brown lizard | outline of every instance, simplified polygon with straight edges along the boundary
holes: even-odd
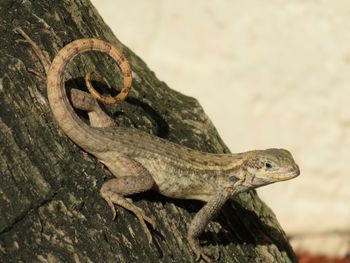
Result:
[[[58,123],[70,139],[86,151],[92,154],[109,169],[116,178],[108,181],[103,184],[100,191],[101,195],[107,202],[112,211],[114,219],[116,215],[115,204],[135,213],[150,243],[152,238],[145,222],[155,226],[154,220],[147,216],[142,209],[134,205],[130,199],[125,198],[125,196],[153,189],[166,196],[174,198],[202,200],[206,203],[194,217],[189,226],[187,238],[190,246],[198,259],[202,258],[206,261],[211,261],[200,245],[198,238],[211,220],[220,210],[226,201],[238,193],[276,182],[287,180],[298,176],[300,172],[298,167],[289,151],[282,149],[257,150],[232,154],[216,154],[197,151],[135,129],[121,127],[107,128],[100,128],[111,126],[107,124],[89,126],[76,115],[66,95],[64,84],[64,72],[69,62],[77,55],[86,51],[98,51],[109,55],[117,62],[124,76],[124,89],[128,91],[131,86],[131,71],[124,56],[112,45],[97,39],[79,39],[69,44],[59,51],[48,70],[47,79],[48,96],[51,109]],[[79,100],[72,98],[73,106],[92,110]],[[114,100],[110,98],[107,99],[99,94],[92,92],[94,96],[104,102]],[[116,100],[121,100],[126,97],[122,95]],[[88,84],[91,76],[86,78]]]

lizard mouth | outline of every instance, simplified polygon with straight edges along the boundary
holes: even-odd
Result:
[[[296,177],[300,175],[300,170],[298,165],[295,165],[295,166],[289,169],[286,173],[272,174],[271,176],[272,178],[277,180],[278,181],[283,181],[291,179]]]
[[[276,182],[289,180],[296,177],[300,175],[300,170],[297,164],[289,169],[283,172],[273,172],[266,175],[263,177],[266,179]]]

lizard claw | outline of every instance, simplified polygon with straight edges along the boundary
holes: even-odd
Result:
[[[152,227],[154,231],[156,229],[156,225],[155,221],[151,218],[145,215],[144,218],[145,221],[146,219],[147,223],[149,223]]]
[[[145,221],[151,225],[153,229],[156,229],[156,224],[154,220],[146,215],[144,211],[142,209],[135,206],[135,211],[133,211],[139,220],[143,229],[143,230],[145,233],[150,244],[152,241],[152,236],[146,224],[145,225]],[[108,205],[111,209],[112,213],[112,220],[115,220],[116,216],[116,211],[115,207],[113,203],[109,198],[105,198],[106,201]]]
[[[116,210],[114,205],[112,201],[108,198],[104,198],[110,208],[112,212],[112,221],[114,221],[116,217]]]
[[[213,263],[213,260],[202,251],[200,251],[196,253],[195,251],[196,257],[196,261],[200,261],[198,260],[202,259],[207,263]]]
[[[146,223],[150,224],[155,229],[155,221],[151,218],[147,216],[143,209],[136,206],[131,199],[125,197],[120,194],[115,192],[113,188],[117,182],[116,179],[105,182],[101,187],[100,192],[101,196],[105,199],[108,205],[111,209],[113,214],[113,220],[115,217],[116,213],[114,205],[117,205],[124,208],[129,211],[135,214],[141,225],[143,230],[147,237],[150,244],[152,240],[152,236],[148,228]]]
[[[147,216],[143,210],[142,208],[136,207],[136,209],[134,212],[137,218],[138,218],[141,225],[145,234],[146,234],[147,238],[150,244],[152,241],[152,236],[145,222],[145,221],[151,225],[153,229],[156,229],[156,225],[155,221],[151,218]]]
[[[199,245],[199,243],[198,239],[190,238],[189,237],[189,242],[190,246],[196,257],[196,261],[198,262],[201,259],[208,263],[212,263],[213,261],[210,257],[206,255],[203,248]]]

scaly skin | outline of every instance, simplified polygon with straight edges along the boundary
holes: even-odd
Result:
[[[232,154],[216,154],[200,152],[168,141],[134,129],[120,127],[106,128],[97,128],[112,126],[108,123],[90,126],[83,122],[75,113],[65,93],[63,74],[69,62],[77,55],[86,51],[98,51],[109,55],[116,61],[121,69],[124,79],[124,95],[113,101],[123,100],[131,86],[131,71],[126,60],[121,53],[108,43],[94,39],[80,39],[69,44],[58,53],[52,63],[47,75],[48,94],[50,105],[57,122],[71,140],[88,152],[92,154],[107,167],[116,178],[105,182],[100,190],[102,197],[106,200],[112,211],[114,218],[116,214],[114,204],[118,205],[133,212],[139,220],[147,237],[151,243],[151,235],[146,225],[145,221],[154,226],[154,221],[146,215],[143,210],[137,207],[128,199],[124,196],[153,189],[166,196],[175,198],[203,200],[207,204],[196,214],[189,227],[188,234],[188,241],[196,256],[210,262],[211,260],[203,251],[199,244],[198,238],[205,229],[210,220],[217,214],[227,200],[238,193],[265,185],[294,178],[300,174],[299,169],[292,156],[286,149],[276,149],[258,150]],[[72,100],[74,106],[89,110],[91,106],[85,106],[83,100],[79,100],[78,96],[84,96],[78,92],[76,98]],[[92,92],[93,96],[104,102],[112,103],[96,92]],[[85,79],[89,85],[90,76]]]

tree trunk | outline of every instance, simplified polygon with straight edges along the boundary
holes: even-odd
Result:
[[[133,196],[134,201],[156,220],[157,229],[152,231],[153,241],[149,244],[137,219],[131,213],[119,208],[116,221],[112,221],[111,212],[106,203],[99,195],[99,190],[103,182],[112,177],[108,170],[70,141],[60,129],[51,114],[46,93],[46,75],[43,67],[29,44],[21,41],[22,37],[12,31],[18,25],[53,59],[58,50],[71,41],[81,38],[95,37],[111,43],[121,50],[130,62],[133,72],[133,88],[126,102],[107,109],[122,126],[131,126],[186,146],[204,151],[221,153],[229,151],[197,101],[172,90],[163,82],[159,81],[143,61],[117,39],[88,0],[71,0],[53,1],[43,0],[29,1],[1,0],[0,5],[0,136],[0,262],[195,262],[194,257],[186,241],[187,226],[196,211],[203,205],[199,202],[168,199],[152,191],[147,193]],[[271,210],[259,199],[255,191],[242,194],[227,203],[222,211],[201,237],[201,241],[211,249],[218,258],[218,262],[295,262],[295,257],[284,233]],[[120,87],[121,80],[117,66],[107,56],[90,52],[80,56],[70,66],[65,87],[84,88],[82,77],[91,70],[98,70],[114,88]]]

